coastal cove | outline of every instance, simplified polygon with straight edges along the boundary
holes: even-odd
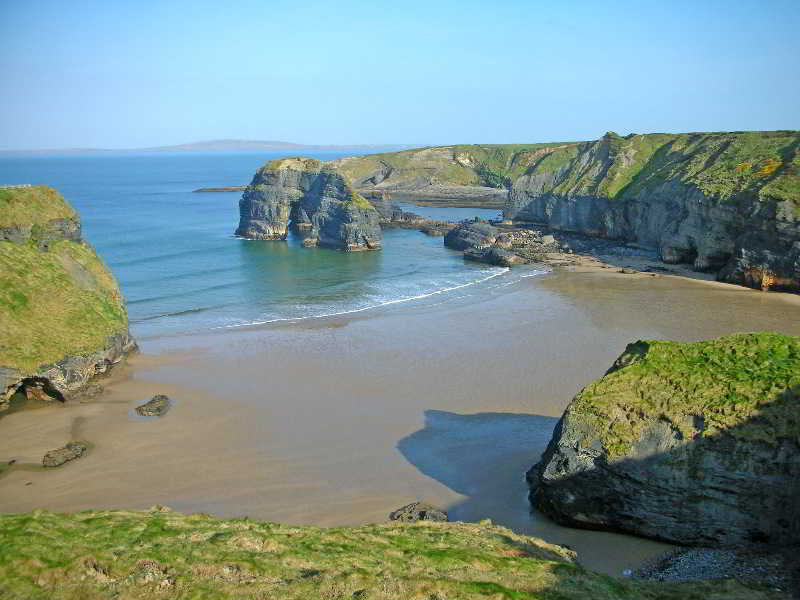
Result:
[[[567,529],[529,510],[524,472],[540,457],[566,404],[584,385],[601,375],[631,340],[659,338],[690,341],[742,331],[768,330],[800,335],[800,297],[711,282],[596,267],[548,270],[536,265],[510,269],[464,261],[462,254],[442,247],[442,239],[411,230],[386,230],[382,252],[348,254],[301,246],[298,240],[263,242],[234,238],[237,196],[223,193],[191,194],[199,185],[238,183],[266,158],[256,155],[46,157],[0,160],[0,174],[58,187],[83,216],[85,236],[114,271],[127,298],[132,332],[142,350],[99,382],[106,390],[99,398],[12,412],[1,416],[0,458],[29,465],[54,447],[79,438],[92,442],[88,455],[55,471],[40,473],[16,469],[0,478],[0,512],[146,507],[162,503],[180,511],[326,526],[380,522],[396,507],[421,499],[446,508],[452,520],[479,521],[486,518],[519,532],[572,547],[585,566],[616,575],[669,548],[664,544],[616,534]],[[494,209],[401,206],[429,218],[447,220],[498,215]],[[169,414],[149,421],[134,417],[134,408],[158,393],[173,399]]]

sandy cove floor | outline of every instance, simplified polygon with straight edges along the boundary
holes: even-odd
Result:
[[[88,456],[46,473],[18,470],[0,478],[0,512],[18,512],[41,508],[63,511],[96,508],[144,508],[157,504],[226,516],[241,515],[296,524],[337,525],[384,520],[391,510],[419,498],[446,507],[454,520],[490,519],[513,529],[572,547],[588,567],[617,574],[666,549],[664,544],[613,534],[566,529],[529,512],[523,472],[538,460],[565,405],[584,384],[601,375],[627,343],[641,338],[700,339],[734,332],[768,329],[800,336],[800,296],[768,294],[736,286],[658,275],[621,273],[595,264],[569,266],[573,271],[526,279],[504,291],[345,317],[196,336],[142,341],[143,351],[102,382],[107,391],[97,399],[16,412],[0,418],[0,460],[39,462],[44,452],[74,439],[87,439],[95,445]],[[167,393],[176,403],[164,418],[143,420],[132,409],[156,393]]]

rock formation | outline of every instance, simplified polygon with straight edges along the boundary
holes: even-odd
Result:
[[[380,249],[382,239],[378,213],[367,200],[353,190],[346,179],[331,166],[310,158],[286,158],[272,161],[257,171],[249,186],[245,190],[240,201],[240,222],[235,234],[252,239],[271,240],[286,240],[290,223],[304,235],[305,246],[317,246],[349,251]]]
[[[463,251],[466,259],[507,267],[534,262],[547,262],[547,253],[565,252],[566,248],[559,243],[554,236],[544,234],[538,230],[524,228],[520,229],[501,228],[482,221],[466,221],[459,224],[444,236],[444,245],[450,248]]]
[[[752,333],[693,343],[641,341],[629,345],[604,377],[583,389],[568,406],[541,461],[528,472],[532,504],[557,521],[573,526],[621,531],[683,544],[700,545],[724,545],[757,542],[796,544],[800,539],[800,506],[797,500],[800,489],[800,339],[771,333]]]
[[[26,186],[0,189],[0,348],[0,410],[7,408],[11,397],[18,391],[37,400],[62,399],[83,389],[92,377],[103,372],[136,347],[129,334],[126,309],[117,282],[90,245],[81,239],[80,220],[72,208],[54,189],[43,186]]]
[[[542,223],[551,228],[607,238],[632,241],[658,248],[664,263],[690,263],[696,270],[718,272],[718,279],[762,289],[800,291],[800,131],[631,135],[624,138],[610,132],[597,141],[542,150],[541,156],[513,183],[504,215],[509,219]]]

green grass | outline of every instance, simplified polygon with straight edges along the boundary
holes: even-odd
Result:
[[[51,242],[49,251],[42,251],[34,243],[18,244],[0,241],[0,329],[3,333],[0,343],[0,365],[18,369],[24,373],[33,373],[38,366],[59,361],[67,356],[93,352],[103,347],[106,337],[127,329],[127,316],[122,296],[112,274],[88,244],[68,241]]]
[[[0,188],[0,228],[24,225],[44,224],[53,219],[70,218],[75,218],[76,214],[74,210],[55,189],[46,186],[35,186],[23,188]]]
[[[660,341],[642,341],[630,345],[619,361],[627,365],[612,372],[583,389],[568,407],[569,419],[576,418],[586,427],[587,439],[599,439],[611,458],[625,456],[647,428],[657,421],[667,421],[688,440],[695,433],[687,416],[702,416],[705,421],[704,436],[727,435],[773,444],[784,438],[800,444],[800,338],[765,332],[732,335],[714,340],[691,343]]]
[[[399,524],[391,523],[339,528],[296,527],[246,519],[218,519],[205,515],[185,515],[155,510],[144,512],[122,511],[95,511],[73,514],[34,513],[0,516],[0,596],[7,600],[36,599],[232,598],[405,600],[464,599],[640,600],[765,599],[772,597],[766,592],[744,588],[732,582],[716,581],[675,585],[619,580],[585,570],[574,563],[571,551],[490,524],[442,523]]]
[[[375,154],[336,160],[331,163],[358,185],[388,164],[394,171],[385,183],[401,187],[413,184],[421,179],[447,185],[468,185],[507,188],[513,180],[524,172],[543,152],[547,152],[554,147],[571,143],[555,144],[458,145],[423,148],[397,152]]]
[[[531,176],[554,173],[566,169],[543,193],[566,196],[592,195],[622,200],[652,194],[667,181],[677,181],[686,186],[696,187],[715,202],[774,205],[779,217],[789,220],[800,218],[800,131],[774,131],[770,132],[732,132],[630,135],[623,138],[611,132],[597,141],[552,150],[530,166],[524,174]]]

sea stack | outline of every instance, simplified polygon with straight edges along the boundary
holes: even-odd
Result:
[[[752,543],[792,545],[800,541],[800,507],[797,500],[800,489],[800,338],[771,333],[747,333],[700,342],[639,341],[628,346],[604,377],[588,385],[569,404],[543,457],[528,473],[533,505],[561,523],[579,527],[620,531],[687,545],[738,545]]]
[[[272,161],[258,170],[240,199],[240,222],[235,234],[250,239],[269,240],[286,240],[290,225],[303,236],[305,246],[318,246],[346,251],[377,250],[381,248],[382,237],[378,212],[365,198],[353,190],[348,180],[332,166],[310,158],[287,158]]]
[[[56,190],[45,186],[15,186],[0,188],[0,355],[0,410],[7,408],[13,395],[19,392],[40,400],[64,400],[68,395],[80,391],[94,375],[104,372],[137,347],[129,334],[126,307],[118,285],[110,271],[88,243],[82,240],[80,221],[75,211]]]

